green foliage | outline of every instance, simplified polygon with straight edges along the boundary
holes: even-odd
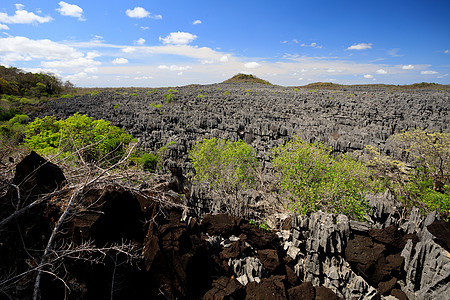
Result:
[[[229,95],[232,94],[228,91],[225,91],[224,90],[223,95]]]
[[[99,94],[99,91],[92,91],[90,94],[90,96],[95,96]]]
[[[5,109],[1,107],[0,108],[0,122],[7,121],[14,117],[18,112],[17,109],[13,108]]]
[[[150,103],[149,105],[152,107],[157,108],[161,108],[162,106],[162,104],[158,104]]]
[[[87,161],[95,161],[107,164],[116,162],[124,153],[128,144],[135,140],[132,136],[124,132],[124,130],[110,124],[110,122],[102,120],[94,120],[86,115],[76,114],[64,120],[58,120],[52,116],[48,116],[41,119],[37,118],[32,122],[27,125],[26,137],[24,140],[25,145],[34,150],[46,154],[54,154],[60,152],[68,156],[73,153],[78,151],[81,158]]]
[[[61,95],[60,98],[70,98],[75,97],[71,94],[63,94],[65,95]]]
[[[113,107],[113,109],[118,109],[120,106],[120,104],[114,104]]]
[[[138,96],[138,94],[137,93],[134,93],[130,94],[130,96]]]
[[[0,65],[0,94],[20,96],[27,96],[39,98],[42,97],[54,96],[60,94],[62,91],[67,90],[73,87],[71,83],[67,82],[63,84],[59,78],[52,74],[38,73],[25,72],[19,69],[12,67],[8,68]]]
[[[240,140],[235,142],[214,138],[201,140],[195,144],[189,153],[191,159],[196,173],[195,179],[207,181],[211,186],[224,191],[230,194],[235,193],[239,190],[255,187],[257,182],[257,170],[259,166],[255,151],[252,147]]]
[[[363,220],[370,211],[370,207],[365,198],[365,194],[371,185],[369,179],[371,172],[367,166],[362,163],[344,155],[333,155],[333,149],[321,143],[309,143],[296,136],[294,139],[273,149],[273,163],[279,176],[281,189],[290,200],[290,209],[297,213],[307,214],[321,209],[335,213],[341,213],[350,217]]]
[[[169,88],[168,93],[178,93],[179,91],[175,89],[170,89]]]
[[[19,140],[24,137],[23,136],[26,129],[26,128],[24,124],[29,120],[29,116],[22,114],[15,114],[13,117],[8,120],[1,123],[0,126],[0,136],[2,139]]]
[[[139,165],[142,166],[143,170],[153,172],[155,172],[159,163],[159,160],[157,156],[151,153],[145,153],[141,155],[138,160]]]
[[[203,94],[202,94],[200,94],[195,97],[197,98],[203,98],[207,96]]]
[[[171,93],[168,93],[163,95],[166,100],[165,101],[165,102],[170,103],[175,99],[175,95]]]

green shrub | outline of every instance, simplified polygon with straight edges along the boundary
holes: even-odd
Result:
[[[334,213],[341,213],[353,218],[363,220],[370,211],[370,207],[364,196],[371,185],[369,181],[371,172],[366,165],[345,155],[334,155],[332,148],[320,143],[309,143],[296,136],[290,141],[273,149],[273,162],[279,177],[281,190],[290,199],[290,209],[297,213],[306,214],[322,209]]]
[[[152,107],[157,108],[161,108],[162,106],[162,104],[158,104],[150,103],[149,105]]]
[[[168,103],[171,103],[175,98],[174,94],[170,93],[165,94],[163,95],[166,100],[164,100]]]
[[[142,166],[143,170],[153,172],[155,172],[159,163],[159,160],[157,156],[151,153],[145,153],[141,155],[138,160],[139,165]]]
[[[204,180],[214,187],[222,190],[229,194],[233,193],[237,193],[238,190],[255,187],[257,182],[257,175],[258,161],[256,157],[256,153],[254,149],[240,140],[235,142],[214,138],[201,140],[195,144],[189,153],[191,159],[196,173],[195,178],[199,180]]]
[[[48,116],[41,119],[37,118],[32,122],[27,125],[26,137],[24,140],[25,145],[34,150],[46,154],[54,154],[60,152],[67,156],[78,151],[83,159],[90,162],[94,161],[108,164],[116,162],[124,153],[128,144],[134,140],[132,136],[124,132],[124,130],[110,124],[110,122],[102,120],[94,120],[86,115],[77,114],[63,120],[58,120],[52,116]]]

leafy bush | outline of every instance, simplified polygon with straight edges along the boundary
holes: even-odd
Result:
[[[78,151],[80,155],[84,160],[111,163],[116,162],[124,153],[128,144],[134,141],[133,137],[125,132],[124,130],[110,124],[110,122],[102,120],[94,120],[86,115],[81,115],[77,113],[76,114],[64,120],[58,120],[52,116],[48,116],[41,119],[37,118],[32,122],[27,125],[26,137],[24,140],[26,146],[36,151],[46,154],[54,154],[61,151],[65,156]]]
[[[201,140],[195,144],[189,153],[191,159],[196,173],[195,178],[199,180],[205,180],[212,186],[220,189],[228,193],[235,193],[239,190],[254,187],[257,182],[257,175],[258,161],[256,157],[256,153],[254,149],[240,140],[235,142],[214,138]]]
[[[163,95],[166,100],[164,100],[168,103],[171,103],[175,98],[174,94],[170,93],[165,94]]]
[[[290,198],[290,209],[297,213],[306,214],[322,209],[331,212],[344,214],[350,217],[363,220],[370,211],[370,207],[365,198],[365,194],[372,184],[369,180],[371,172],[367,166],[362,163],[344,155],[334,155],[332,148],[320,143],[309,143],[296,136],[295,138],[284,145],[280,145],[273,150],[274,157],[273,162],[279,176],[281,190]]]
[[[143,153],[138,160],[139,166],[140,164],[145,171],[155,172],[159,163],[159,160],[157,156],[151,153]]]

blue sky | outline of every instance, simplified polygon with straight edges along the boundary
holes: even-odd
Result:
[[[30,1],[3,1],[0,5],[0,64],[32,71],[51,72],[81,87],[116,87],[125,86],[148,87],[214,83],[222,81],[240,72],[254,74],[273,83],[288,86],[302,85],[313,82],[332,82],[344,84],[362,84],[373,83],[406,84],[422,82],[450,83],[450,0],[397,1],[347,0],[269,1],[106,1],[100,0]]]

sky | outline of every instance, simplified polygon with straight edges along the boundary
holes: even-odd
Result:
[[[95,0],[39,1],[3,0],[0,5],[0,65],[17,67],[29,72],[50,72],[80,87],[152,87],[218,83],[238,73],[253,74],[272,83],[287,86],[299,86],[314,82],[330,82],[344,84],[408,84],[421,82],[450,83],[450,0],[377,0],[321,0],[273,1],[234,0],[224,1],[149,0],[111,1]]]

